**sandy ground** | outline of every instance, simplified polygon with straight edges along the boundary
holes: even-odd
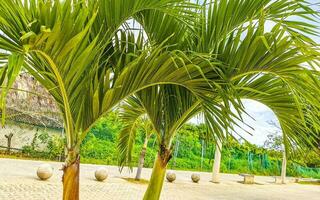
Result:
[[[164,200],[222,200],[222,199],[229,200],[246,200],[250,199],[261,200],[294,200],[298,199],[307,200],[320,200],[320,185],[303,185],[295,183],[288,183],[284,185],[274,184],[272,177],[256,176],[255,179],[256,184],[252,185],[245,185],[241,183],[242,177],[230,174],[221,174],[221,184],[210,183],[211,173],[201,173],[201,179],[199,183],[192,183],[190,177],[193,172],[183,171],[175,171],[178,179],[173,183],[169,183],[165,181],[161,199]],[[62,173],[60,170],[62,164],[55,162],[46,162],[51,164],[54,168],[54,174],[48,181],[41,181],[37,179],[36,174],[37,167],[44,162],[40,161],[5,159],[0,159],[0,200],[56,200],[61,199],[62,189],[61,179]],[[121,175],[116,166],[104,166],[108,169],[109,177],[105,182],[99,182],[94,179],[94,171],[100,165],[81,164],[80,183],[80,199],[97,200],[141,200],[146,189],[147,185],[130,183],[120,177],[134,177],[134,172],[130,174],[125,168]],[[152,169],[143,169],[143,179],[148,179]]]

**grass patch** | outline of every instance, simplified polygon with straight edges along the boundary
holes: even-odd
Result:
[[[24,156],[24,155],[8,154],[0,154],[0,158],[12,159],[25,160],[43,161],[49,161],[58,162],[60,161],[56,161],[49,159],[43,158],[39,158]]]
[[[299,181],[298,183],[300,184],[307,185],[320,185],[320,181]]]
[[[131,183],[138,184],[147,184],[150,182],[148,180],[144,179],[140,179],[139,181],[134,178],[121,178]]]

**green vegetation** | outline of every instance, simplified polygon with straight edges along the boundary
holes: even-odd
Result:
[[[319,181],[315,182],[317,181],[302,181],[297,183],[300,183],[298,184],[311,185],[320,185],[320,182]]]
[[[229,139],[222,151],[221,171],[225,173],[252,173],[258,175],[267,175],[269,176],[280,175],[281,167],[282,154],[279,150],[277,143],[279,139],[270,135],[264,144],[268,149],[254,145],[245,142],[241,144],[233,139]],[[204,125],[185,124],[179,131],[178,135],[174,140],[174,144],[173,157],[168,164],[168,168],[178,170],[206,171],[210,172],[212,168],[215,144],[211,143],[205,142],[204,135]],[[119,119],[116,112],[113,112],[109,115],[101,119],[96,126],[91,129],[82,146],[81,151],[82,158],[80,162],[85,163],[111,165],[118,165],[117,140],[123,124]],[[304,155],[298,152],[293,153],[294,157],[290,157],[287,169],[287,175],[291,176],[320,178],[320,158],[315,151],[307,151]],[[35,137],[30,145],[24,147],[24,152],[34,157],[39,157],[49,159],[57,159],[63,152],[63,141],[57,136],[50,137],[47,133],[43,132]],[[141,149],[144,141],[144,129],[138,127],[132,158],[132,166],[137,166]],[[148,143],[144,166],[152,169],[155,156],[157,153],[156,140],[155,136],[151,136]],[[39,149],[39,144],[46,144],[44,150]],[[203,160],[201,155],[203,151]]]
[[[63,151],[64,143],[64,139],[61,137],[57,135],[49,135],[47,132],[43,131],[41,133],[37,132],[34,136],[30,145],[26,145],[22,147],[22,153],[28,156],[32,156],[32,157],[48,159],[61,161],[63,159],[64,155],[64,149]]]

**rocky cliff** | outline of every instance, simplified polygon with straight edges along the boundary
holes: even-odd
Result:
[[[62,128],[62,123],[61,116],[59,110],[54,101],[45,88],[42,87],[33,77],[26,73],[21,73],[15,82],[7,97],[7,111],[6,118],[11,121],[27,123],[33,125],[42,126],[50,128]]]

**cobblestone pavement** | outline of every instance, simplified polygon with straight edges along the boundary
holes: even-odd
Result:
[[[304,185],[293,183],[282,185],[272,184],[273,177],[255,176],[256,184],[252,185],[244,185],[239,183],[242,179],[239,175],[221,174],[221,184],[214,184],[210,182],[211,173],[201,173],[201,181],[197,184],[191,182],[190,177],[193,172],[181,171],[175,171],[177,175],[177,180],[173,183],[165,182],[161,198],[161,200],[220,200],[224,199],[228,200],[232,200],[236,199],[243,200],[253,199],[258,200],[295,200],[297,199],[320,200],[320,186],[312,185]],[[41,181],[36,178],[36,168],[44,162],[40,161],[4,159],[0,159],[0,200],[57,200],[61,199],[62,189],[61,179],[62,173],[60,170],[62,163],[53,162],[49,162],[54,168],[54,175],[48,181]],[[130,183],[120,177],[134,177],[134,173],[129,174],[128,170],[124,169],[124,173],[120,174],[117,167],[111,166],[107,166],[109,176],[106,182],[99,182],[94,180],[94,172],[98,165],[81,164],[80,181],[80,199],[95,200],[141,200],[147,185]],[[148,179],[151,173],[151,169],[143,169],[143,178]]]

